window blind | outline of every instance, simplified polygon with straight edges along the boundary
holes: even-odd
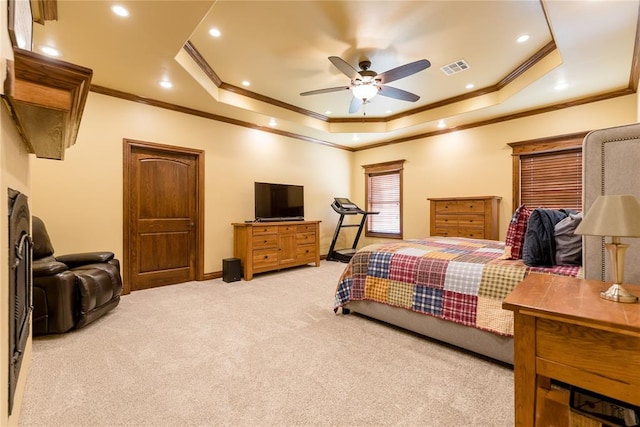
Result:
[[[543,208],[558,209],[565,208],[569,209],[582,210],[582,157],[581,148],[548,153],[524,155],[520,155],[520,202],[531,208]]]
[[[396,234],[400,234],[400,174],[398,170],[393,172],[378,174],[369,174],[369,189],[367,210],[373,212],[379,212],[379,214],[368,216],[369,223],[368,230],[375,233]]]

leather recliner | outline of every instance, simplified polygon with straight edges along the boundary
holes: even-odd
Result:
[[[114,308],[119,304],[122,287],[119,262],[112,252],[92,252],[54,256],[54,250],[45,226],[40,218],[32,216],[33,265],[33,334],[38,335],[67,332],[72,329],[82,328]]]

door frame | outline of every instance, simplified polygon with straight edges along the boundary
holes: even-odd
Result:
[[[133,150],[137,148],[163,153],[190,155],[195,157],[196,167],[196,207],[195,234],[196,243],[195,276],[197,281],[205,280],[204,271],[204,150],[194,149],[129,139],[124,138],[123,143],[123,262],[124,266],[122,270],[123,280],[123,294],[129,294],[131,290],[131,263],[132,243],[131,234],[133,217],[131,210],[134,204],[129,189],[131,182],[131,173],[130,169]]]

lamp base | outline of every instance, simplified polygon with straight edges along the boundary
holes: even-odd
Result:
[[[617,302],[628,303],[634,303],[638,302],[638,297],[632,294],[625,289],[619,284],[614,284],[605,291],[600,291],[600,297],[604,299]]]

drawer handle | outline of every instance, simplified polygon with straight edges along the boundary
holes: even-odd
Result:
[[[265,239],[263,243],[267,243],[267,239],[266,241]]]
[[[268,259],[268,255],[266,255],[265,254],[264,259]]]

